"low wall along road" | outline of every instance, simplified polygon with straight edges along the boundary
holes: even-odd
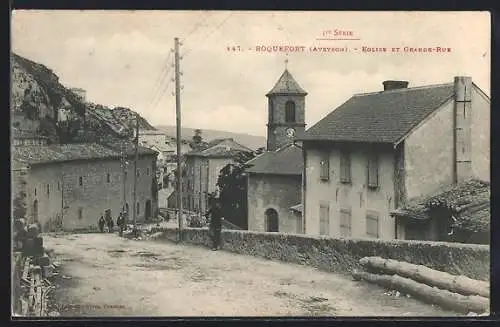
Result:
[[[488,245],[419,241],[360,239],[348,239],[332,238],[319,236],[227,230],[222,230],[222,249],[236,253],[245,254],[311,266],[324,270],[347,274],[351,274],[353,269],[361,268],[359,264],[359,259],[369,256],[375,256],[418,264],[456,275],[460,274],[471,278],[488,281],[490,277],[490,250]],[[183,243],[210,246],[210,241],[207,228],[184,228],[183,233]],[[163,233],[163,238],[176,242],[178,238],[178,230],[173,228],[153,228],[152,233],[159,232]]]

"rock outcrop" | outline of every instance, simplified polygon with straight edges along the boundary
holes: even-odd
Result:
[[[128,108],[119,107],[112,109],[101,105],[84,102],[68,88],[61,84],[58,77],[51,69],[15,54],[12,54],[11,61],[12,85],[11,116],[12,128],[33,132],[46,137],[53,143],[107,142],[128,139],[132,136],[135,121],[136,113]],[[155,129],[145,119],[139,116],[139,129]]]

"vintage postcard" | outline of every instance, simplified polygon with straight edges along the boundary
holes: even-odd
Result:
[[[489,12],[474,12],[140,11],[80,11],[18,10],[12,12],[11,71],[12,317],[112,317],[133,316],[188,317],[298,317],[471,316],[490,315],[490,104],[491,19]]]

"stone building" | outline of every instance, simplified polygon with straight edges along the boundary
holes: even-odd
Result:
[[[185,174],[183,178],[183,208],[192,212],[206,212],[209,194],[215,192],[217,188],[216,184],[220,172],[222,168],[231,163],[235,163],[235,158],[238,153],[243,152],[252,152],[252,150],[236,142],[231,138],[226,139],[218,139],[211,141],[201,149],[196,149],[190,152],[185,155]]]
[[[441,187],[474,178],[489,181],[490,169],[490,100],[472,81],[470,77],[455,77],[453,83],[410,88],[407,81],[385,81],[383,91],[355,95],[308,130],[302,138],[305,158],[304,175],[304,206],[305,234],[353,237],[369,237],[387,239],[405,239],[407,231],[412,228],[412,222],[404,219],[396,220],[390,215],[393,210],[405,205],[410,199],[428,194]]]
[[[85,102],[86,100],[86,90],[85,90],[81,88],[71,88],[70,90],[75,94],[80,101]]]
[[[246,169],[248,185],[247,190],[248,226],[249,230],[275,232],[302,233],[303,228],[300,207],[301,200],[303,160],[301,145],[296,142],[296,137],[303,135],[305,127],[305,98],[307,94],[295,80],[286,68],[278,81],[267,95],[268,101],[267,146],[266,152],[248,162],[251,167]]]
[[[164,132],[157,130],[139,130],[139,143],[146,147],[150,147],[154,145],[158,146],[162,146],[166,145],[170,147],[175,152],[175,143],[171,145],[171,140]]]
[[[44,146],[35,145],[19,146],[12,149],[12,159],[18,170],[22,167],[24,174],[23,182],[18,181],[12,190],[14,198],[25,192],[23,197],[27,205],[26,217],[30,223],[39,221],[45,231],[57,227],[67,230],[84,229],[97,224],[97,220],[107,209],[111,209],[114,220],[123,206],[125,197],[126,205],[129,209],[129,216],[132,220],[134,169],[133,145],[123,148],[129,163],[126,170],[122,169],[121,154],[117,147],[97,144],[65,144]],[[136,209],[138,222],[153,218],[157,211],[157,194],[155,173],[156,165],[156,152],[140,146],[137,164],[137,202]]]
[[[37,145],[48,145],[49,141],[47,137],[41,136],[35,132],[16,129],[14,127],[11,134],[11,146]]]

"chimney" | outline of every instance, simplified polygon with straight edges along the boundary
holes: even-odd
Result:
[[[462,76],[458,76],[454,78],[454,131],[454,181],[455,183],[464,181],[472,177],[472,161],[471,150],[472,145],[471,140],[471,115],[472,105],[471,101],[472,81],[471,77]]]
[[[399,89],[407,88],[409,83],[408,81],[389,80],[387,80],[382,83],[384,87],[384,91]]]

